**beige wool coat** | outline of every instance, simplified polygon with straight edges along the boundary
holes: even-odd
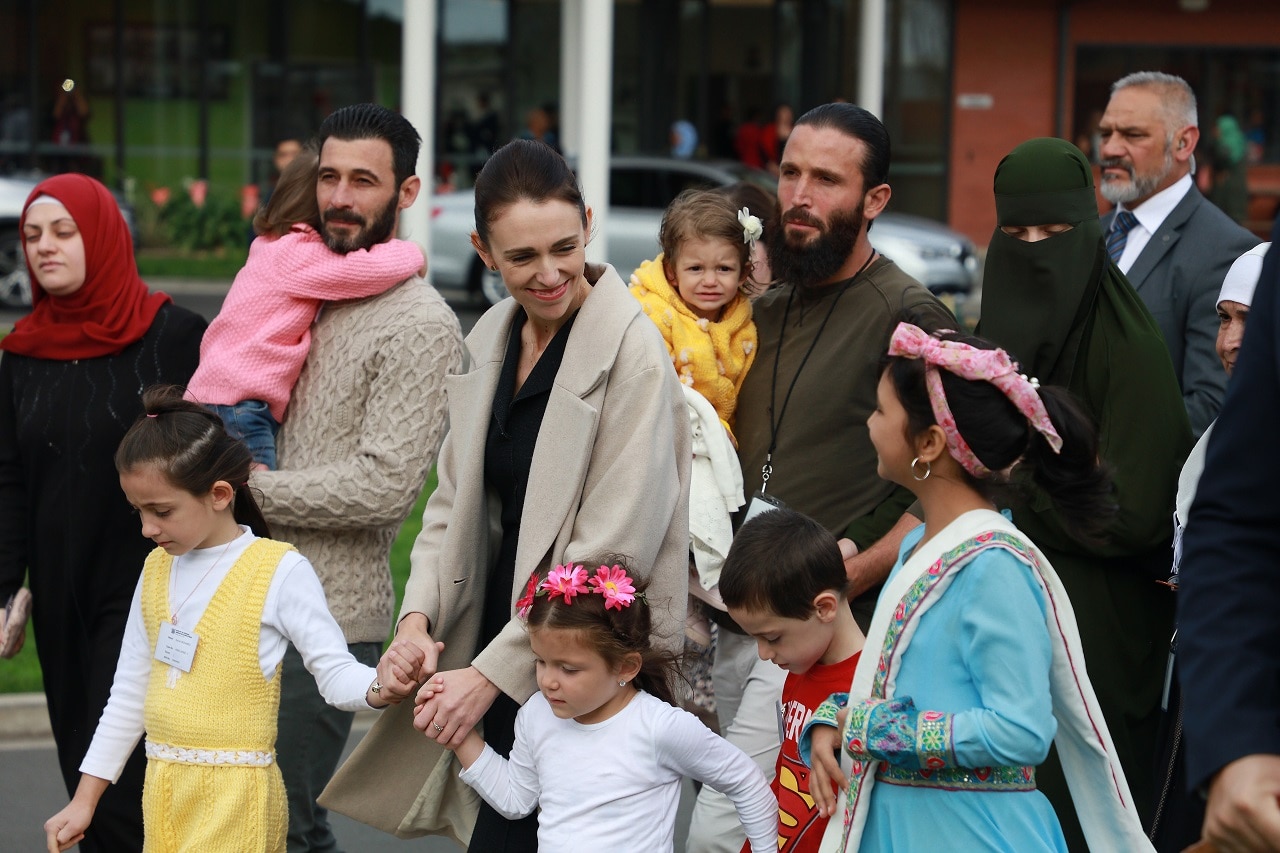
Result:
[[[522,703],[535,691],[534,660],[523,623],[513,613],[531,573],[548,555],[558,563],[610,553],[626,554],[637,574],[650,577],[649,599],[656,635],[665,646],[680,648],[687,590],[690,437],[683,394],[660,335],[611,266],[588,266],[588,279],[595,283],[572,328],[536,442],[521,522],[513,588],[487,591],[486,578],[499,550],[501,533],[497,500],[486,488],[483,466],[486,434],[510,328],[519,308],[511,298],[490,309],[478,322],[465,342],[473,361],[467,373],[446,378],[450,426],[439,455],[438,486],[426,505],[401,614],[420,611],[429,618],[433,638],[444,642],[440,671],[474,666],[505,693]],[[474,824],[479,797],[456,777],[460,767],[453,755],[412,727],[412,700],[384,712],[319,800],[328,808],[404,838],[441,833],[466,845]],[[485,595],[507,595],[512,620],[487,648],[477,649]]]

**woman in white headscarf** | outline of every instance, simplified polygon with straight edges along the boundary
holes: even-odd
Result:
[[[1182,742],[1181,694],[1173,666],[1177,635],[1175,630],[1165,688],[1157,780],[1159,795],[1150,830],[1150,836],[1158,851],[1180,851],[1200,840],[1205,804],[1200,797],[1186,793],[1184,748]],[[1245,327],[1264,258],[1271,244],[1261,244],[1238,258],[1229,269],[1222,285],[1216,307],[1220,323],[1215,348],[1225,370],[1231,376],[1244,337]],[[1204,467],[1207,449],[1213,429],[1212,423],[1196,443],[1185,462],[1179,477],[1174,516],[1173,571],[1169,582],[1176,590],[1184,529]]]

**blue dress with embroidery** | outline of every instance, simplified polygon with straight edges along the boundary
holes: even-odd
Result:
[[[964,768],[1035,766],[1043,762],[1057,729],[1050,693],[1051,642],[1046,625],[1045,598],[1029,567],[1004,549],[986,549],[960,570],[943,596],[920,617],[913,639],[900,660],[894,691],[896,697],[911,697],[917,710],[949,713],[954,762]],[[1037,790],[950,790],[894,784],[880,777],[873,788],[860,852],[932,850],[967,851],[1062,851],[1067,849],[1056,814],[1045,796]],[[901,571],[904,558],[923,536],[923,525],[906,536],[894,574]],[[877,606],[895,608],[899,602],[881,599]],[[873,659],[879,650],[867,649],[863,657]]]

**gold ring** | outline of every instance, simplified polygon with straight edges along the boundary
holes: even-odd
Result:
[[[371,687],[371,692],[375,694],[375,695],[379,694],[382,687],[380,681],[376,680]]]

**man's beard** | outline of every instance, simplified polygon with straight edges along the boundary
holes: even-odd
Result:
[[[791,284],[801,289],[817,287],[828,283],[849,259],[863,226],[864,218],[861,203],[856,209],[834,212],[826,223],[802,210],[793,208],[779,218],[782,227],[777,229],[767,247],[771,270],[775,281]],[[819,231],[816,237],[806,242],[797,237],[794,244],[786,229],[787,222],[796,222],[817,227]]]
[[[361,249],[368,249],[376,245],[387,241],[391,236],[395,226],[398,207],[398,195],[394,193],[388,203],[371,224],[352,210],[331,208],[322,214],[322,236],[329,249],[337,253],[344,254]],[[330,222],[348,222],[359,226],[358,230],[349,234],[332,232],[326,225]]]
[[[1172,155],[1171,144],[1165,144],[1164,161],[1160,170],[1156,175],[1138,176],[1131,161],[1118,158],[1111,158],[1100,161],[1100,166],[1104,170],[1100,188],[1101,195],[1113,204],[1127,204],[1140,198],[1145,199],[1154,193],[1162,182],[1171,172],[1174,164]],[[1126,184],[1107,179],[1105,173],[1107,168],[1124,168],[1128,173],[1130,179]]]

